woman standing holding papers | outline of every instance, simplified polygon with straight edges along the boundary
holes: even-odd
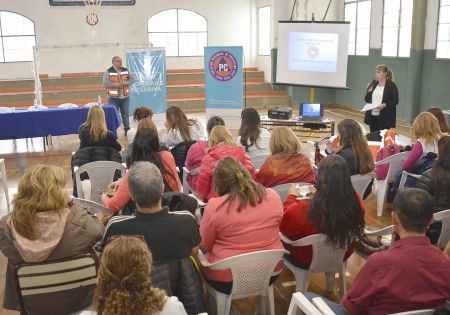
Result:
[[[366,111],[365,116],[364,123],[368,124],[370,128],[370,132],[374,132],[380,130],[394,128],[396,123],[396,106],[399,102],[397,85],[393,81],[393,72],[385,65],[378,65],[375,69],[375,79],[367,85],[367,91],[365,97],[365,101],[374,105],[378,105],[376,108]]]

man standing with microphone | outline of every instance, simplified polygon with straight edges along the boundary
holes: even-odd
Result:
[[[125,137],[130,128],[129,125],[129,86],[136,81],[132,74],[128,72],[128,68],[122,67],[122,59],[118,56],[114,56],[112,59],[112,67],[106,70],[103,76],[103,85],[107,88],[108,104],[110,105],[114,105],[121,114],[122,120],[124,127]]]

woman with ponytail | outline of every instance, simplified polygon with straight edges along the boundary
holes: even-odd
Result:
[[[441,138],[438,143],[438,157],[436,162],[432,168],[424,172],[418,180],[416,187],[426,190],[435,198],[435,212],[443,211],[450,208],[450,136],[446,135]],[[439,238],[442,225],[442,222],[435,222],[428,227],[427,234],[433,244],[435,244]]]
[[[370,128],[370,132],[374,132],[386,129],[395,128],[396,122],[396,106],[399,102],[398,89],[396,85],[393,81],[393,75],[392,70],[385,65],[380,64],[375,67],[375,80],[373,80],[367,85],[367,89],[365,97],[365,102],[376,105],[377,107],[366,112],[364,121]]]
[[[233,256],[261,250],[282,249],[278,227],[282,216],[282,206],[279,195],[271,189],[266,189],[260,184],[253,180],[248,170],[235,158],[227,157],[218,162],[214,171],[214,187],[218,197],[210,199],[204,213],[200,230],[202,240],[201,247],[207,251],[205,255],[209,262],[213,263]],[[232,283],[232,278],[230,270],[215,270],[203,269],[202,271],[207,282],[217,290],[226,294],[230,294]],[[275,269],[281,270],[281,265]],[[272,281],[277,280],[274,276]]]
[[[175,296],[167,297],[164,291],[153,287],[151,281],[150,275],[152,266],[152,256],[145,242],[135,237],[127,236],[122,236],[111,241],[106,247],[102,255],[101,261],[98,274],[96,291],[93,299],[93,303],[98,315],[133,315],[137,314],[154,315],[187,315],[182,303]]]

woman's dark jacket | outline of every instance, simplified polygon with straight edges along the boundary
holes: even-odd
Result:
[[[382,103],[386,103],[386,107],[380,111],[379,120],[379,126],[380,130],[386,129],[395,128],[396,124],[396,106],[399,101],[398,93],[398,89],[395,83],[390,80],[386,80],[383,94]],[[378,81],[373,81],[373,84],[369,85],[365,97],[365,103],[372,103],[372,95],[373,91],[378,84]],[[370,125],[372,117],[371,110],[365,112],[364,124]],[[370,92],[368,91],[371,86],[373,90]]]

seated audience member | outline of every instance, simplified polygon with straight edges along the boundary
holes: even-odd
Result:
[[[440,129],[442,133],[450,134],[450,129],[446,119],[441,109],[436,107],[432,107],[427,110],[427,111],[434,115],[437,120],[438,120]]]
[[[142,235],[152,253],[155,262],[168,262],[184,258],[196,253],[197,249],[200,244],[200,237],[197,223],[193,215],[187,211],[169,212],[169,208],[161,206],[161,199],[164,189],[164,185],[163,178],[159,169],[155,164],[148,162],[135,162],[128,173],[127,179],[129,192],[137,207],[137,211],[135,216],[116,216],[111,219],[108,224],[100,248],[104,248],[110,236],[117,235]]]
[[[430,112],[421,112],[415,119],[413,123],[412,130],[413,135],[417,139],[402,166],[403,170],[413,172],[417,174],[420,174],[431,166],[425,161],[419,162],[422,158],[427,157],[431,152],[434,158],[437,153],[437,141],[444,135],[440,129],[438,120]]]
[[[66,174],[62,168],[52,166],[36,165],[26,171],[24,175],[18,180],[18,191],[13,200],[13,211],[1,219],[0,226],[0,249],[7,258],[6,277],[3,305],[5,309],[20,310],[12,267],[24,263],[34,263],[66,258],[71,256],[88,253],[92,247],[101,237],[105,227],[96,217],[92,216],[83,209],[71,203],[70,196],[64,188],[66,183]],[[90,306],[93,292],[93,288],[86,288],[82,290],[69,290],[65,292],[54,293],[51,299],[47,297],[26,297],[35,307],[36,314],[46,314],[50,305],[66,315]],[[66,305],[54,304],[59,299],[66,301]],[[36,308],[40,306],[40,313]]]
[[[242,145],[249,156],[253,158],[254,156],[261,155],[268,155],[270,152],[269,146],[270,138],[270,133],[266,128],[261,128],[260,123],[260,117],[258,112],[253,108],[244,108],[241,113],[241,125],[239,131],[239,136],[237,139],[238,144]]]
[[[336,315],[347,314],[351,315],[366,314],[375,314],[380,315],[424,309],[439,309],[444,306],[450,295],[450,258],[432,245],[425,235],[428,226],[432,219],[434,206],[433,199],[426,191],[415,188],[409,188],[399,192],[395,198],[392,219],[395,234],[398,239],[388,250],[371,255],[354,280],[352,285],[344,297],[341,305],[325,300]],[[309,300],[317,294],[307,293]]]
[[[121,150],[121,146],[114,137],[112,133],[107,129],[104,112],[102,107],[98,105],[93,105],[89,110],[86,122],[81,125],[79,129],[80,149],[87,147],[94,146],[107,147],[111,147],[119,151]]]
[[[437,212],[450,209],[450,136],[443,136],[438,143],[438,157],[436,162],[432,168],[424,172],[421,177],[417,180],[416,187],[426,190],[434,197],[435,203],[434,212]],[[442,222],[435,222],[428,227],[427,234],[433,244],[436,244],[440,235],[442,226]]]
[[[220,125],[213,127],[208,141],[209,153],[202,158],[199,174],[196,185],[196,192],[198,197],[206,201],[215,196],[213,173],[217,162],[226,157],[233,157],[240,161],[244,167],[248,170],[253,178],[255,172],[252,160],[245,152],[243,148],[237,146],[231,134],[224,126]]]
[[[212,263],[234,256],[255,251],[275,249],[283,249],[278,228],[282,214],[282,207],[279,195],[271,189],[267,189],[253,180],[248,170],[243,167],[240,162],[233,158],[227,157],[217,163],[214,172],[215,189],[218,196],[211,198],[205,210],[200,229],[202,239],[201,247],[206,250],[206,258]],[[230,293],[232,285],[232,276],[230,270],[212,270],[205,268],[202,271],[207,282],[215,289],[226,294]],[[277,278],[273,277],[272,282]]]
[[[166,120],[165,124],[166,130],[163,131],[161,139],[162,144],[166,145],[168,147],[172,147],[182,142],[186,142],[199,140],[200,138],[204,137],[203,127],[199,121],[195,119],[188,119],[183,111],[179,107],[175,106],[170,106],[166,111]]]
[[[127,134],[128,137],[133,136],[133,141],[129,141],[128,145],[127,146],[123,152],[123,162],[125,162],[127,166],[127,168],[131,167],[132,162],[131,164],[132,153],[133,143],[135,137],[136,136],[131,134],[131,129]],[[137,126],[137,128],[136,132],[140,130],[141,129],[146,128],[153,129],[157,134],[157,128],[154,122],[148,117],[140,120]],[[163,151],[161,147],[160,146],[160,151]]]
[[[291,129],[287,127],[278,127],[272,132],[270,140],[270,146],[271,156],[268,157],[261,167],[257,175],[257,181],[266,187],[271,187],[282,184],[304,182],[314,184],[316,183],[314,172],[310,160],[304,154],[300,153],[301,148],[301,144],[297,137]]]
[[[199,171],[202,159],[208,152],[208,140],[198,140],[197,143],[193,144],[190,148],[187,154],[185,164],[186,168],[191,171],[186,178],[189,185],[192,189],[195,189]],[[207,123],[207,130],[208,138],[210,134],[213,127],[220,125],[225,126],[225,122],[221,117],[217,116],[212,116]]]
[[[92,312],[88,314],[118,315],[131,314],[160,315],[187,315],[182,303],[174,296],[168,297],[163,290],[153,287],[149,274],[150,275],[152,268],[152,256],[145,242],[136,237],[122,236],[111,241],[106,247],[102,255],[97,280],[97,286],[93,302],[95,309],[97,313]]]
[[[394,225],[394,232],[400,238],[386,251],[371,255],[353,282],[352,286],[343,299],[342,305],[348,314],[387,314],[406,311],[424,309],[437,309],[443,306],[450,295],[450,259],[438,249],[431,245],[425,233],[432,218],[434,206],[433,198],[425,191],[418,189],[406,189],[399,192],[394,201],[394,210],[392,214],[392,221]]]
[[[396,137],[395,133],[391,130],[386,130],[383,136],[383,147],[378,150],[376,158],[377,162],[381,161],[393,155],[401,152],[401,148],[396,142]],[[375,171],[374,171],[378,180],[382,180],[386,179],[389,168],[389,164],[381,165],[376,167]]]
[[[333,153],[344,158],[349,168],[351,175],[359,174],[363,175],[369,173],[374,170],[374,164],[371,152],[365,137],[362,133],[360,125],[354,119],[344,119],[337,125],[340,141],[340,145],[337,149],[333,151],[329,143],[327,143],[327,153]]]
[[[153,114],[152,110],[146,107],[139,107],[134,110],[133,116],[133,120],[130,127],[130,131],[129,129],[127,133],[127,137],[129,144],[133,141],[135,136],[138,129],[138,125],[141,120],[145,118],[149,118],[151,120],[153,116]]]
[[[351,255],[354,249],[354,240],[362,235],[365,224],[364,218],[365,208],[360,196],[355,192],[350,179],[350,174],[347,163],[341,156],[331,155],[323,159],[319,165],[317,189],[310,199],[297,200],[299,193],[297,188],[293,185],[289,190],[289,194],[283,206],[284,213],[280,226],[280,231],[291,240],[297,240],[315,234],[322,233],[327,235],[331,242],[342,248],[349,248],[344,259],[346,259]],[[308,268],[312,259],[312,247],[294,247],[287,244],[287,248],[290,252],[288,259],[301,268]]]
[[[131,170],[137,161],[148,161],[154,163],[160,171],[163,177],[164,187],[164,191],[181,191],[181,184],[178,177],[174,160],[172,156],[168,151],[159,151],[159,142],[156,130],[147,128],[142,128],[137,133],[133,145],[131,163]],[[102,200],[105,206],[116,212],[120,211],[132,199],[128,187],[128,172],[123,178],[111,184],[110,188],[116,191],[112,197],[108,196],[105,193],[102,197]]]

